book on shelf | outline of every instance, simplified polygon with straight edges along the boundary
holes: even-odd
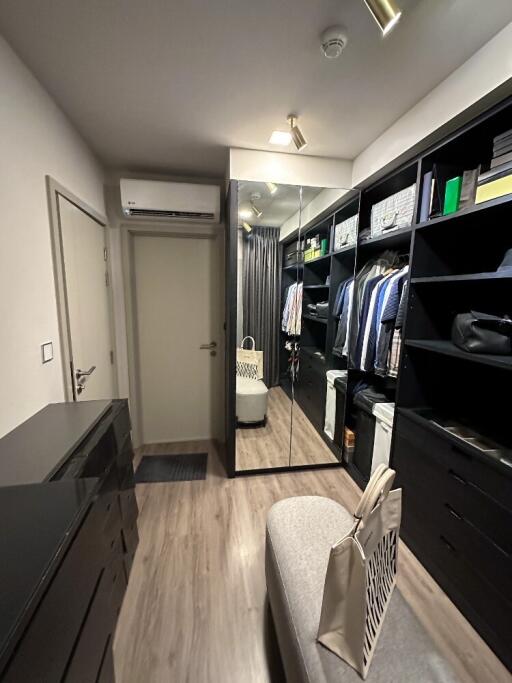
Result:
[[[493,157],[490,164],[491,168],[492,169],[501,166],[502,164],[506,164],[510,162],[512,162],[512,152],[509,152],[509,153],[498,156]]]
[[[462,184],[459,203],[458,210],[466,208],[475,204],[477,185],[480,172],[480,165],[477,168],[463,171]]]
[[[510,153],[512,150],[512,141],[507,141],[509,142],[505,142],[498,145],[494,145],[493,148],[493,157],[494,157]]]
[[[505,139],[510,138],[512,139],[512,129],[510,129],[498,135],[493,138],[493,143],[499,143]]]
[[[503,164],[494,168],[492,168],[488,171],[479,175],[478,179],[478,183],[481,184],[509,175],[512,171],[512,160],[511,162]]]
[[[461,194],[462,182],[462,176],[457,176],[446,181],[443,211],[443,215],[447,215],[456,212],[459,207],[459,202]]]
[[[479,181],[476,196],[476,205],[502,196],[504,196],[512,193],[512,170],[508,175],[482,182]]]
[[[431,171],[425,173],[423,177],[421,201],[420,206],[420,214],[419,219],[421,223],[427,221],[430,215],[432,203],[433,177],[433,172]]]
[[[460,172],[460,167],[451,166],[443,164],[434,163],[431,174],[428,179],[424,175],[424,180],[429,180],[431,185],[430,192],[430,208],[428,218],[434,218],[443,215],[446,185],[448,179],[453,177]]]

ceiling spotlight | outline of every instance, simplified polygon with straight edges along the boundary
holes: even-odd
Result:
[[[240,209],[239,212],[239,217],[242,219],[248,219],[252,217],[253,213],[251,209],[245,208],[247,209]]]
[[[290,125],[290,133],[293,141],[298,151],[300,151],[306,147],[307,142],[298,125],[296,122],[298,118],[294,115],[288,115],[287,119]]]
[[[252,232],[252,228],[251,225],[244,221],[243,223],[242,221],[242,226],[244,230],[248,233],[250,233]]]
[[[322,43],[321,46],[324,56],[329,59],[335,59],[340,56],[347,43],[347,37],[342,27],[338,26],[334,26],[327,29],[322,33],[321,38]]]
[[[270,194],[273,195],[276,193],[278,188],[277,185],[271,182],[267,182],[265,183]]]
[[[364,0],[372,15],[382,31],[383,35],[386,35],[390,32],[400,19],[402,13],[393,0]]]
[[[276,130],[273,131],[269,140],[270,144],[282,146],[288,146],[292,139],[291,133],[287,131],[280,131]]]
[[[258,209],[255,205],[253,201],[251,201],[251,207],[253,212],[257,218],[260,218],[263,214],[263,212]]]

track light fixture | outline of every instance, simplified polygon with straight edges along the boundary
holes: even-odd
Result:
[[[253,212],[257,218],[259,218],[263,215],[262,211],[258,210],[259,209],[255,206],[254,202],[251,202],[251,207]]]
[[[245,221],[241,223],[243,228],[249,235],[252,231],[252,228],[250,224]]]
[[[253,193],[251,196],[250,206],[254,214],[257,218],[261,218],[263,214],[263,212],[259,210],[255,204],[255,201],[257,201],[261,199],[261,197],[260,193]]]
[[[287,118],[290,125],[290,132],[294,143],[298,151],[300,151],[306,147],[307,141],[304,136],[297,123],[297,117],[291,113]]]
[[[278,188],[277,185],[272,182],[265,182],[266,186],[270,194],[273,195],[276,193]]]
[[[384,36],[390,32],[400,19],[402,13],[393,0],[364,0],[373,17],[381,29]]]

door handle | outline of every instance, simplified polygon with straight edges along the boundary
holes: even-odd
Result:
[[[209,344],[202,344],[200,347],[201,350],[211,350],[216,348],[217,347],[217,343],[214,341]]]
[[[90,376],[94,371],[96,368],[96,366],[91,366],[91,367],[88,371],[84,371],[79,369],[76,370],[75,375],[75,376],[78,382],[82,378]]]

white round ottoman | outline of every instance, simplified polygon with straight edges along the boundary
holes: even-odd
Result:
[[[268,389],[263,381],[259,380],[237,377],[236,380],[236,414],[238,422],[244,424],[261,423],[265,421],[267,411]]]

